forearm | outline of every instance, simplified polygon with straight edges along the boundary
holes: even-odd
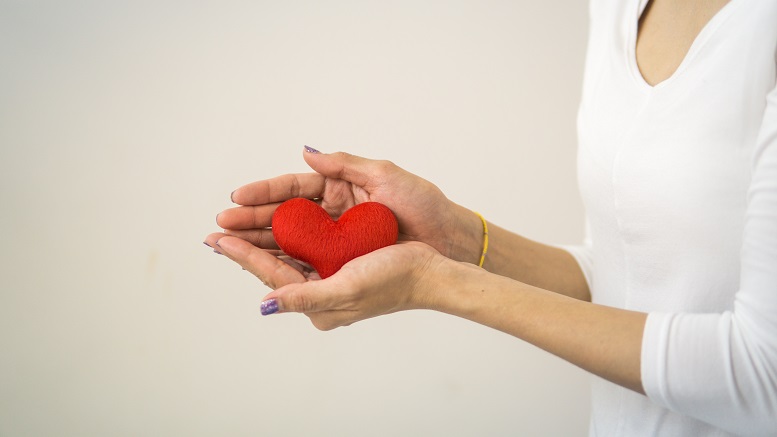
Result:
[[[463,263],[447,262],[439,273],[445,278],[443,286],[435,288],[429,301],[431,309],[462,317],[507,333],[541,348],[603,378],[643,394],[640,371],[641,344],[646,314],[591,304],[486,272]]]
[[[590,292],[585,278],[576,260],[565,250],[533,241],[488,222],[489,244],[483,267],[487,271],[514,279],[523,283],[585,301],[590,301]],[[459,212],[461,235],[455,250],[461,255],[454,258],[463,261],[478,262],[483,244],[482,222],[474,213],[462,207]]]

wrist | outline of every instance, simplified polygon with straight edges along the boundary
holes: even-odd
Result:
[[[454,230],[451,245],[450,258],[459,261],[477,265],[479,264],[483,250],[484,240],[484,227],[481,218],[474,212],[459,205],[455,205],[455,217]]]
[[[486,279],[483,275],[489,275],[489,273],[473,264],[468,262],[455,261],[446,257],[441,258],[428,272],[426,276],[428,287],[424,287],[423,300],[423,308],[456,315],[462,316],[461,311],[464,307],[462,297],[479,286]]]

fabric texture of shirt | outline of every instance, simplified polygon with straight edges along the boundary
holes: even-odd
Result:
[[[595,377],[593,386],[591,436],[777,435],[777,0],[731,0],[704,27],[673,76],[653,87],[644,80],[637,65],[635,51],[638,22],[648,0],[593,0],[590,9],[590,30],[582,100],[578,117],[578,180],[586,211],[587,235],[584,245],[567,248],[578,261],[587,279],[594,303],[649,313],[642,342],[641,375],[647,397]]]

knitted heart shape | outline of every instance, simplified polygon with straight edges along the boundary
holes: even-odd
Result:
[[[288,256],[310,264],[319,274],[322,279],[333,275],[345,264],[353,259],[396,242],[398,237],[398,222],[389,208],[377,202],[369,202],[361,203],[349,209],[337,220],[333,220],[325,210],[313,201],[301,198],[295,198],[284,202],[276,209],[272,218],[272,230],[276,243]]]

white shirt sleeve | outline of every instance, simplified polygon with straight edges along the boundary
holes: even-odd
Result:
[[[736,294],[733,310],[722,314],[654,313],[649,314],[644,332],[641,361],[642,382],[648,397],[653,401],[674,411],[691,416],[734,433],[746,435],[777,435],[777,88],[767,96],[767,104],[754,155],[752,179],[749,188],[741,257],[740,288]]]

